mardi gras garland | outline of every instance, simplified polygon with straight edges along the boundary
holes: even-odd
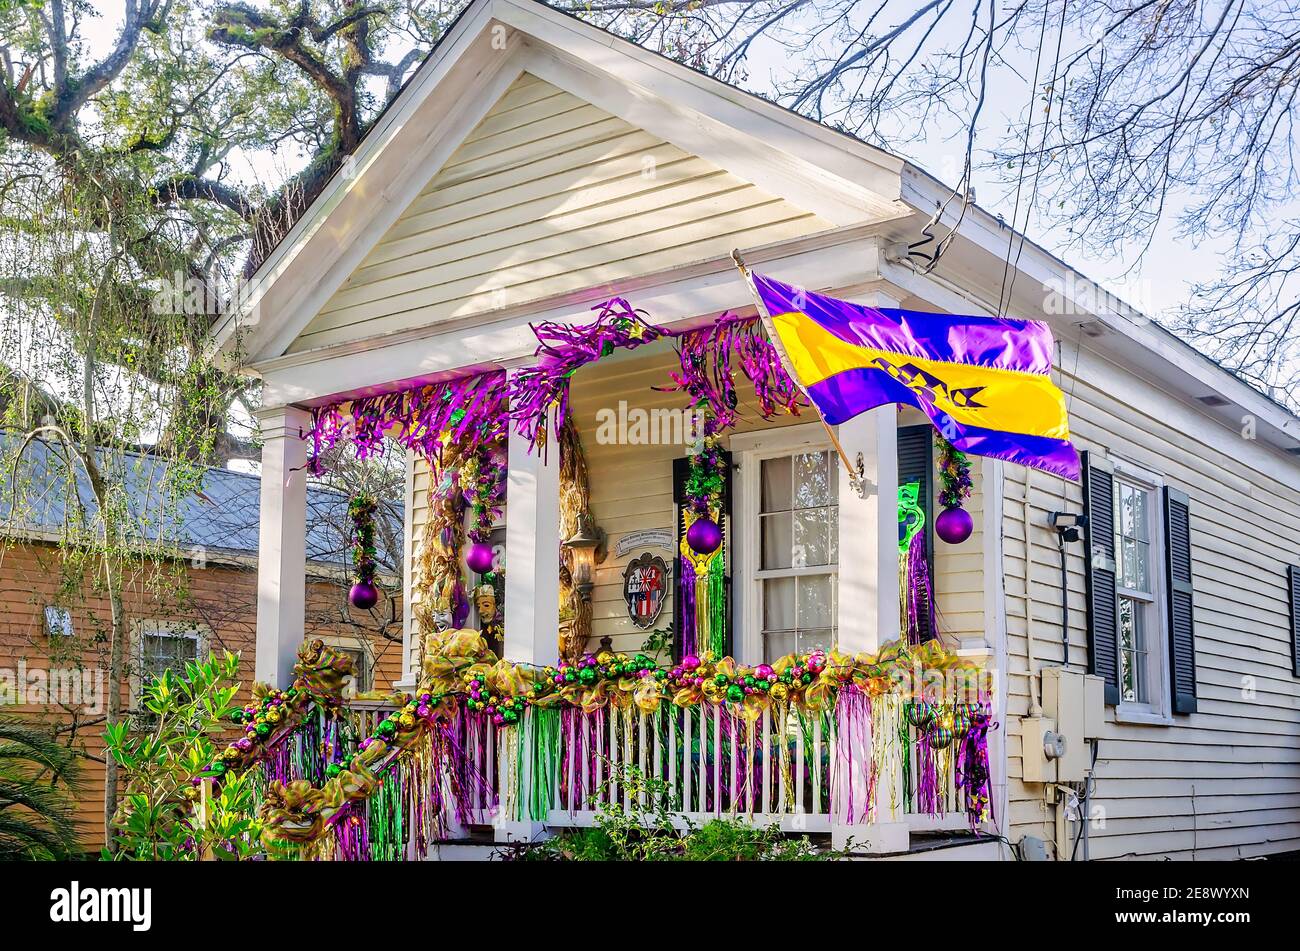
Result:
[[[380,593],[374,581],[377,566],[376,557],[374,516],[378,506],[377,502],[372,496],[362,493],[349,500],[348,514],[353,524],[352,539],[352,556],[354,572],[354,582],[349,593],[349,599],[353,606],[363,610],[371,608],[378,602]]]
[[[728,654],[725,575],[726,565],[723,528],[723,492],[727,476],[725,459],[720,448],[716,421],[707,410],[702,411],[704,435],[688,452],[688,472],[683,489],[685,502],[681,510],[680,574],[679,583],[681,611],[678,657],[702,653],[718,659]]]
[[[562,426],[567,418],[570,378],[578,369],[611,354],[617,349],[633,349],[659,339],[665,333],[648,323],[644,311],[634,310],[624,298],[614,298],[592,307],[599,314],[593,322],[581,326],[546,322],[531,327],[539,343],[534,355],[539,359],[538,365],[516,371],[511,380],[511,415],[518,433],[529,440],[530,451],[535,451],[539,443],[544,443],[548,426],[547,415],[554,408],[555,425]]]
[[[988,676],[976,666],[945,651],[934,640],[917,648],[896,643],[871,656],[817,651],[751,667],[688,656],[672,667],[658,667],[646,656],[602,652],[571,663],[530,669],[496,658],[476,631],[449,631],[428,636],[420,687],[361,741],[356,752],[330,761],[321,787],[303,779],[270,783],[261,809],[268,842],[326,843],[324,857],[398,857],[409,834],[421,849],[441,833],[445,809],[452,809],[462,824],[472,820],[471,801],[483,798],[487,784],[468,749],[478,721],[497,725],[510,770],[502,779],[502,808],[516,818],[544,818],[561,760],[561,732],[576,736],[576,717],[606,708],[655,714],[665,705],[672,709],[720,708],[726,723],[752,724],[768,709],[779,731],[789,722],[786,711],[803,717],[828,714],[839,738],[835,775],[841,777],[839,811],[851,823],[873,815],[875,777],[888,766],[888,731],[874,741],[873,707],[904,712],[896,722],[900,742],[911,742],[904,730],[910,725],[917,737],[918,803],[930,811],[943,810],[938,771],[951,768],[972,826],[990,818],[987,733],[990,728]],[[931,699],[935,673],[947,676],[938,696],[966,696],[964,702]],[[532,757],[532,788],[522,786],[523,762]],[[523,736],[516,728],[530,715],[533,724]],[[728,726],[729,735],[741,743],[736,727]],[[857,783],[841,781],[856,770]]]
[[[940,538],[951,544],[958,544],[966,540],[973,531],[973,519],[963,507],[964,503],[972,494],[971,466],[968,457],[941,436],[936,436],[939,450],[937,463],[939,482],[938,500],[943,509],[936,520],[935,529]]]
[[[381,452],[386,438],[392,438],[403,448],[416,451],[436,473],[441,467],[444,451],[455,445],[463,453],[502,442],[506,435],[507,415],[503,410],[507,387],[505,371],[496,370],[397,392],[339,402],[313,410],[309,438],[312,445],[308,463],[313,474],[321,474],[320,456],[349,434],[359,459]]]
[[[268,756],[268,751],[275,750],[311,715],[322,715],[334,719],[341,717],[344,709],[343,688],[354,672],[351,658],[328,647],[318,638],[301,645],[298,650],[293,683],[286,690],[278,690],[263,684],[254,684],[252,701],[232,715],[231,721],[241,728],[244,735],[228,744],[221,753],[194,781],[194,786],[205,777],[218,778],[230,770],[244,769]]]

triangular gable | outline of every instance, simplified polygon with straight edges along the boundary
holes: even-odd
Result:
[[[258,271],[213,342],[245,364],[564,294],[724,254],[736,245],[749,248],[827,229],[896,217],[905,210],[899,201],[901,161],[537,3],[520,0],[474,0],[367,137],[344,173],[336,177]],[[467,177],[483,177],[526,196],[530,170],[517,159],[531,150],[532,161],[550,170],[585,156],[590,165],[552,172],[554,209],[532,222],[508,223],[518,234],[465,233],[467,220],[439,202],[488,200]],[[610,184],[627,162],[618,149],[636,143],[655,163],[656,174],[686,176],[658,187],[678,201],[631,210],[629,196]],[[622,246],[613,219],[602,219],[572,194],[581,175],[623,205],[628,230]],[[522,243],[507,249],[493,243],[517,236]]]
[[[735,246],[753,247],[833,228],[831,223],[526,72],[518,78],[295,341],[292,352],[443,321],[572,292],[726,254]]]

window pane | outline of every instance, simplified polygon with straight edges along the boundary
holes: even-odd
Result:
[[[789,512],[760,516],[762,543],[761,569],[787,568],[791,567],[793,542],[792,537],[792,516]]]
[[[807,653],[818,649],[828,651],[832,648],[833,634],[829,628],[800,631],[797,641],[797,648],[800,653]]]
[[[185,664],[197,660],[197,640],[193,636],[161,634],[144,634],[142,645],[142,677],[146,680],[154,680],[166,670],[170,670],[183,675]]]
[[[796,626],[795,578],[779,578],[763,580],[763,631],[793,631]]]
[[[802,577],[797,580],[797,601],[798,627],[801,631],[817,628],[830,628],[834,625],[833,577],[829,575]]]
[[[829,512],[825,509],[812,509],[795,512],[793,519],[793,566],[798,567],[824,566],[830,563],[829,532]]]
[[[791,461],[789,457],[763,460],[761,466],[761,512],[788,511],[791,507]]]
[[[1150,553],[1150,546],[1148,541],[1136,541],[1132,544],[1134,549],[1135,569],[1131,586],[1142,591],[1147,592],[1151,590],[1151,573],[1149,569]]]
[[[1132,503],[1133,517],[1133,537],[1142,541],[1149,541],[1148,524],[1148,491],[1134,488],[1132,492],[1133,499]]]
[[[1119,602],[1120,687],[1123,700],[1130,702],[1146,702],[1148,698],[1146,664],[1145,635],[1143,620],[1145,608],[1141,603],[1129,598],[1120,597]]]
[[[831,500],[827,452],[796,454],[794,458],[794,506],[800,508],[805,508],[829,504]]]
[[[764,661],[770,663],[782,657],[796,652],[796,635],[792,632],[768,633],[764,638]]]

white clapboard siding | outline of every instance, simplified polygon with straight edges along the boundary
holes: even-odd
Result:
[[[411,538],[407,550],[407,557],[412,559],[414,564],[418,564],[418,554],[429,526],[431,473],[427,462],[417,455],[414,462],[412,500],[412,510],[410,514]],[[419,643],[422,632],[413,621],[412,636],[407,646],[407,671],[414,671],[418,663]],[[414,571],[408,571],[406,576],[412,578],[413,590],[406,592],[403,601],[408,612],[415,612],[420,603],[419,592],[419,580]]]
[[[1086,352],[1062,384],[1068,395],[1072,430],[1079,448],[1100,450],[1156,472],[1190,495],[1199,712],[1175,718],[1172,727],[1117,723],[1110,707],[1098,754],[1094,800],[1105,821],[1090,829],[1090,856],[1095,859],[1158,857],[1209,859],[1243,858],[1300,848],[1300,684],[1292,675],[1285,565],[1300,561],[1300,493],[1250,463],[1260,453],[1237,433],[1203,416],[1197,425],[1171,426],[1170,419],[1186,420],[1191,411],[1126,372]],[[1008,742],[1010,802],[1007,831],[1012,842],[1027,834],[1054,839],[1053,812],[1044,805],[1040,786],[1022,784],[1018,718],[1028,711],[1026,600],[1037,668],[1061,662],[1060,568],[1054,533],[1045,528],[1048,514],[1057,509],[1081,510],[1080,486],[1015,466],[1007,466],[1003,515],[1010,676]],[[1070,661],[1078,667],[1087,664],[1083,545],[1074,545],[1069,558]],[[1029,507],[1031,567],[1026,571],[1025,506]]]
[[[526,73],[510,88],[315,317],[290,349],[298,351],[512,306],[726,254],[733,246],[754,246],[829,229],[832,224]]]

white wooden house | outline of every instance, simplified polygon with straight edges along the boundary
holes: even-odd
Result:
[[[528,0],[474,0],[336,177],[256,274],[241,303],[216,334],[216,347],[263,380],[263,473],[257,663],[260,678],[283,683],[303,631],[305,442],[310,407],[480,370],[528,366],[536,344],[529,323],[588,321],[592,304],[619,295],[670,328],[754,309],[729,255],[735,247],[762,273],[852,301],[942,313],[994,314],[1010,235],[1002,222],[972,205],[937,268],[926,274],[905,253],[951,190],[916,166]],[[933,545],[935,590],[944,637],[999,672],[993,760],[997,838],[946,853],[954,857],[1120,857],[1239,858],[1300,849],[1300,680],[1295,621],[1300,539],[1300,420],[1042,249],[1026,241],[1003,313],[1050,322],[1076,446],[1088,453],[1083,486],[992,459],[975,460],[974,535],[960,546]],[[730,520],[733,648],[751,664],[788,628],[866,651],[899,634],[896,488],[919,443],[907,440],[923,417],[886,406],[838,427],[848,453],[861,454],[872,491],[861,499],[841,481],[829,505],[839,552],[806,585],[835,584],[831,609],[809,596],[807,614],[770,626],[759,607],[762,588],[780,579],[759,566],[757,532],[766,474],[836,462],[813,415],[768,425],[751,413],[727,443],[737,468]],[[681,445],[605,443],[596,434],[599,410],[681,405],[679,396],[654,391],[673,364],[668,347],[613,355],[574,376],[572,402],[589,461],[592,514],[610,542],[593,591],[594,636],[634,650],[646,635],[631,623],[622,596],[622,570],[641,547],[618,553],[622,538],[675,525],[672,463]],[[505,532],[505,656],[521,662],[549,663],[557,656],[557,466],[511,435]],[[428,470],[412,457],[407,485],[407,578],[427,520]],[[1066,785],[1090,775],[1087,830],[1074,821]],[[1065,541],[1052,519],[1055,512],[1089,516],[1081,541]],[[1066,756],[1044,760],[1044,733],[1065,734]],[[926,817],[898,816],[906,837],[937,826]],[[407,608],[408,664],[419,639]],[[938,233],[956,220],[953,201]]]

